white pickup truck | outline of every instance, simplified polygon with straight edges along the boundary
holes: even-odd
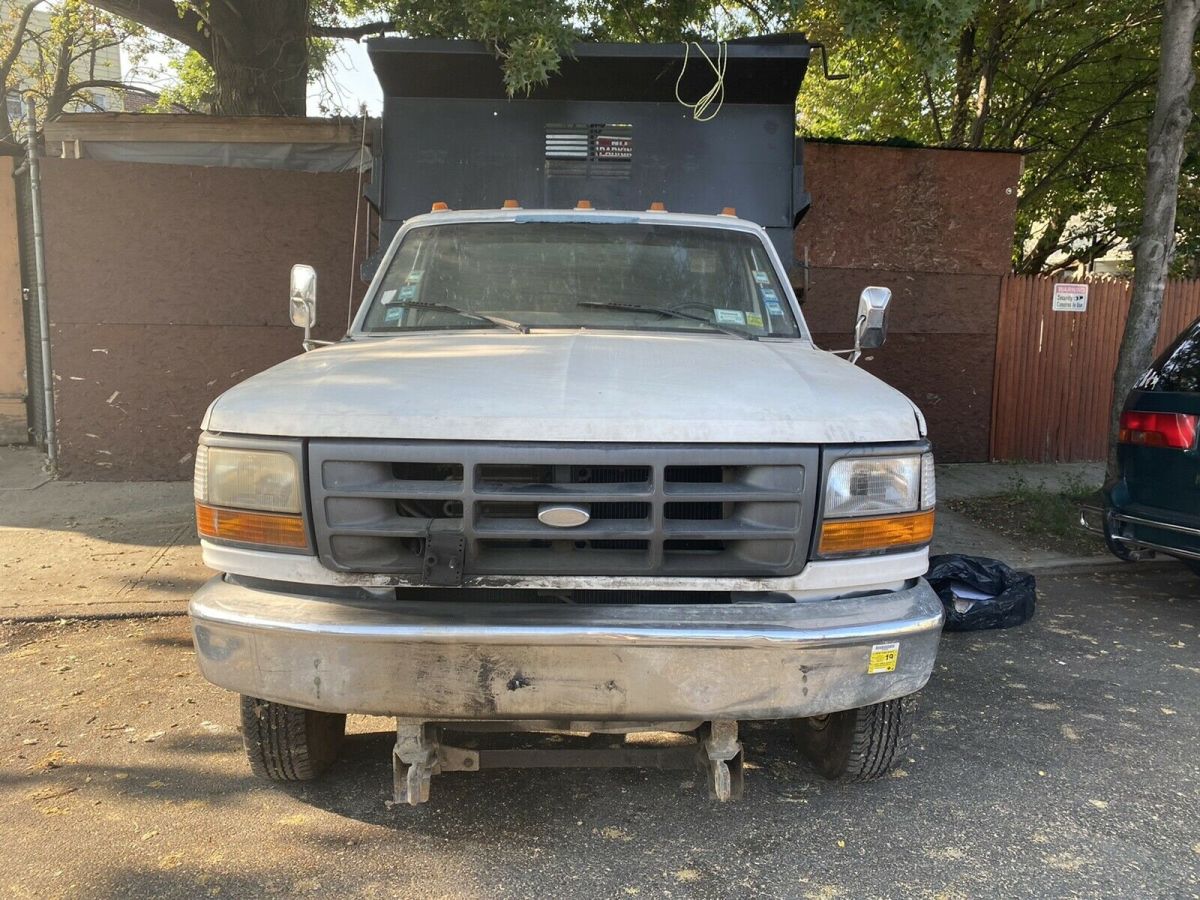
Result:
[[[926,685],[938,647],[943,607],[924,579],[935,504],[934,467],[922,415],[907,398],[837,355],[815,347],[779,258],[762,228],[733,215],[682,215],[660,211],[599,211],[583,200],[572,210],[436,210],[407,220],[394,239],[345,338],[328,347],[306,339],[315,314],[315,272],[302,265],[293,270],[291,319],[306,328],[305,352],[221,394],[205,415],[195,474],[195,501],[205,563],[220,572],[191,599],[190,611],[200,666],[209,681],[241,695],[245,747],[254,772],[278,780],[313,779],[336,759],[348,713],[395,716],[396,801],[420,803],[435,773],[521,763],[518,750],[498,757],[442,739],[454,730],[688,734],[712,796],[728,800],[742,789],[737,720],[794,719],[799,749],[826,777],[851,780],[879,777],[901,758],[910,713],[906,698]],[[855,351],[883,343],[888,291],[868,287],[860,301]],[[563,764],[659,765],[670,755],[613,750],[614,755],[563,754]]]

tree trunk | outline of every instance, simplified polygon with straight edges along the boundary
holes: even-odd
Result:
[[[997,4],[981,61],[974,120],[972,126],[968,146],[975,149],[982,147],[990,114],[991,99],[1000,62],[1001,46],[1010,5],[1006,2]]]
[[[1044,224],[1044,228],[1031,249],[1023,254],[1016,268],[1019,274],[1035,274],[1042,273],[1050,256],[1060,249],[1063,234],[1071,217],[1076,211],[1072,206],[1052,212]]]
[[[273,0],[267,3],[256,0],[227,0],[209,5],[209,24],[212,43],[211,62],[215,73],[216,93],[214,112],[221,115],[268,115],[301,116],[306,112],[308,57],[309,0]]]
[[[966,26],[960,35],[959,46],[955,63],[955,88],[950,118],[949,146],[962,146],[965,140],[968,121],[970,114],[969,103],[975,72],[974,63],[976,32],[976,25],[972,23]]]
[[[1158,80],[1154,114],[1150,125],[1142,225],[1134,250],[1135,274],[1129,311],[1114,380],[1113,406],[1110,417],[1110,440],[1106,474],[1111,481],[1117,477],[1116,446],[1119,418],[1126,396],[1141,373],[1148,367],[1157,337],[1167,273],[1173,252],[1178,187],[1186,132],[1191,121],[1190,96],[1195,79],[1192,58],[1194,40],[1200,17],[1200,0],[1167,0],[1163,19]]]

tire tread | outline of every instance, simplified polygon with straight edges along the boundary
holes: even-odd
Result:
[[[796,720],[796,731],[801,751],[824,776],[832,780],[844,782],[862,782],[881,778],[893,770],[906,753],[915,711],[915,699],[912,695],[831,714],[820,727],[813,724],[812,720]]]
[[[241,699],[241,715],[244,747],[251,770],[257,776],[276,781],[307,781],[316,778],[326,770],[336,756],[344,731],[345,716],[303,709],[243,695]]]
[[[903,702],[908,698],[898,698],[857,710],[857,716],[849,755],[842,779],[848,781],[869,781],[886,775],[902,758],[907,740],[910,715]]]

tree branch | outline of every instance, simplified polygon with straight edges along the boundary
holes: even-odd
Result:
[[[86,0],[92,5],[109,13],[129,19],[143,25],[193,49],[211,64],[212,51],[204,20],[190,4],[181,15],[173,0]]]
[[[13,32],[12,44],[0,64],[0,82],[7,90],[7,82],[13,66],[25,44],[25,34],[30,18],[36,7],[40,4],[40,0],[36,0],[27,4],[23,9]]]
[[[941,121],[939,112],[933,92],[933,87],[931,78],[928,70],[922,71],[923,86],[936,136],[939,144],[944,144],[946,140]]]
[[[365,36],[380,35],[388,31],[398,31],[398,25],[392,20],[382,20],[362,24],[342,26],[338,25],[312,25],[310,29],[310,35],[314,37],[359,40]]]

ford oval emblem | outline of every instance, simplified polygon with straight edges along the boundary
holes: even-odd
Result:
[[[587,506],[568,504],[544,504],[539,507],[537,519],[545,525],[561,528],[572,528],[582,526],[590,521],[590,511]]]

